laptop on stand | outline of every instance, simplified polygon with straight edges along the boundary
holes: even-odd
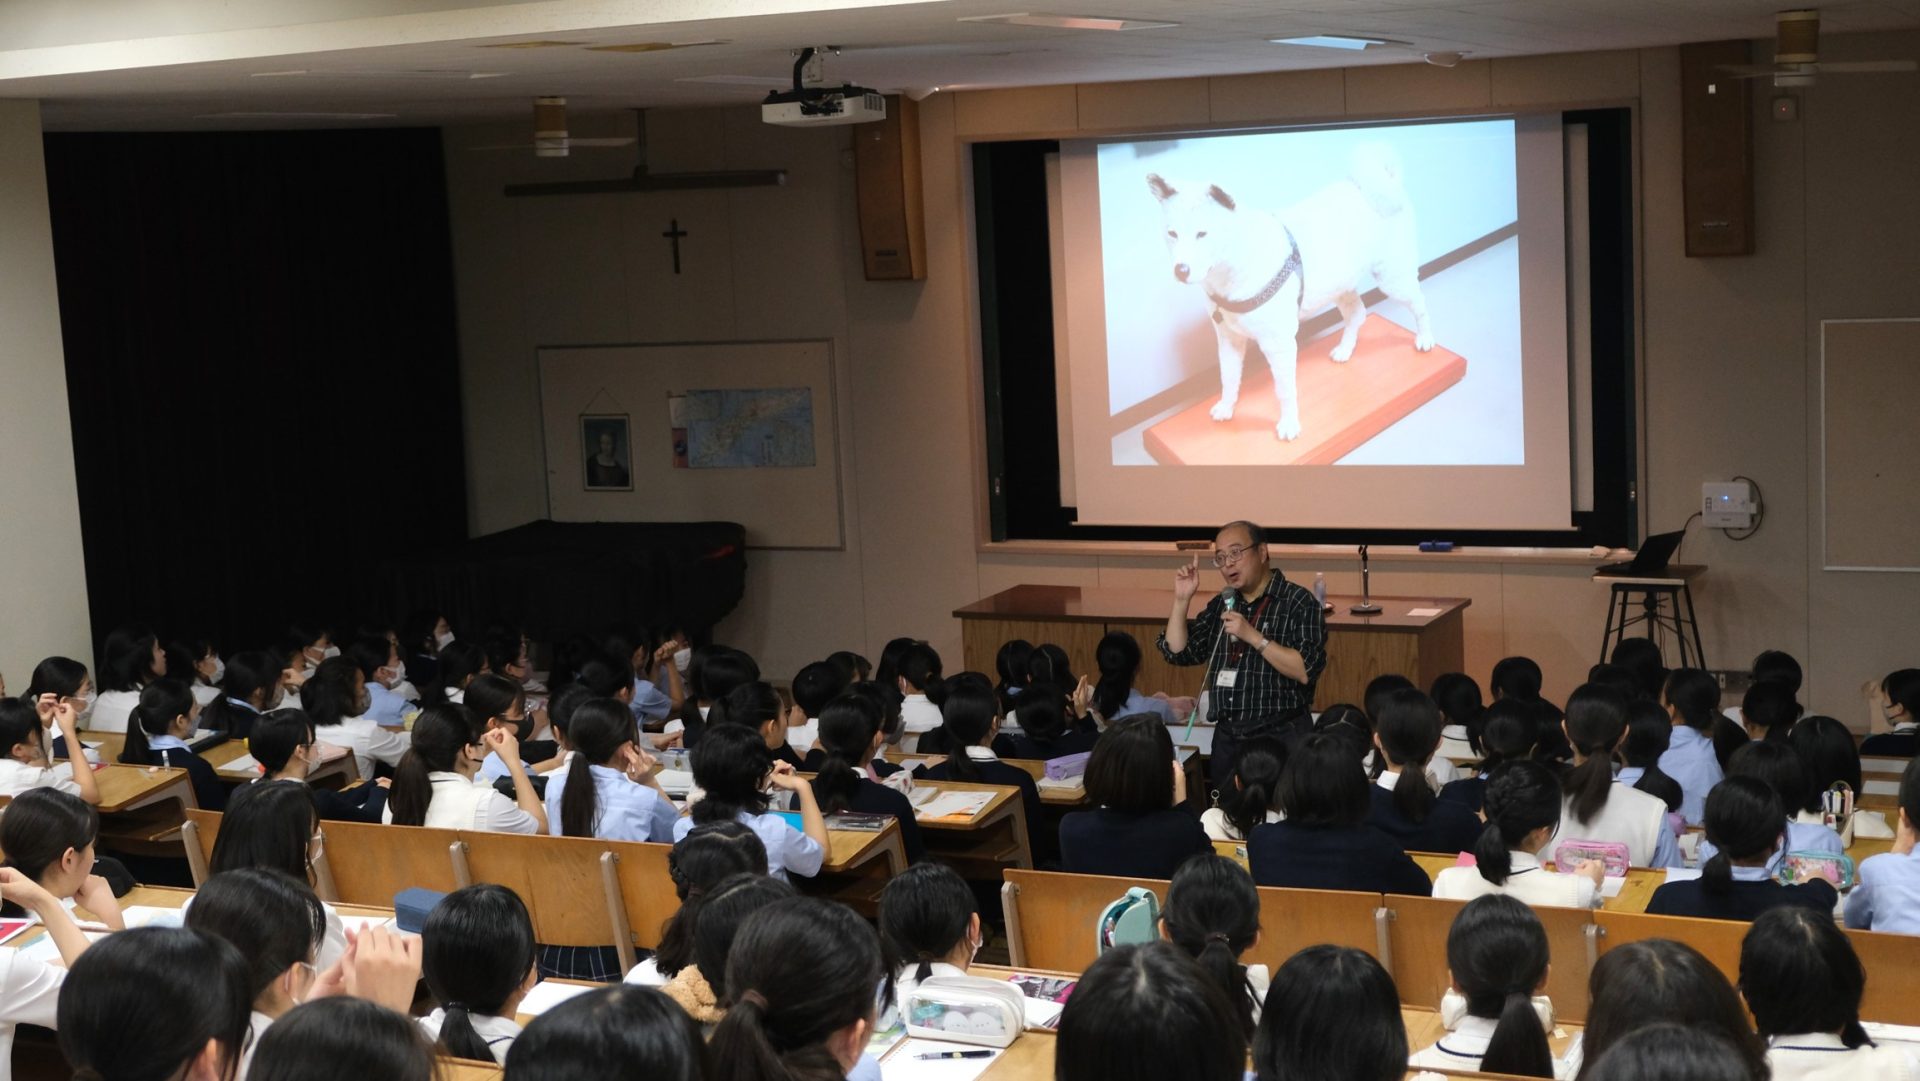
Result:
[[[1666,574],[1669,562],[1678,549],[1684,535],[1683,530],[1652,535],[1646,538],[1632,560],[1603,565],[1597,568],[1595,574],[1601,576],[1628,577],[1658,577]]]

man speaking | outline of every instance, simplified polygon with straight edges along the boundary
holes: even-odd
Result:
[[[1308,719],[1315,682],[1326,665],[1326,633],[1321,605],[1310,591],[1289,581],[1269,564],[1265,530],[1253,523],[1235,520],[1217,532],[1212,560],[1226,586],[1190,621],[1187,614],[1200,584],[1198,555],[1175,573],[1173,609],[1157,644],[1163,657],[1174,666],[1207,665],[1208,721],[1216,725],[1211,754],[1211,778],[1216,791],[1225,788],[1240,745],[1249,739],[1283,735],[1294,722]]]

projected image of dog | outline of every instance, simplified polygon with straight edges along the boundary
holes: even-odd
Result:
[[[1360,297],[1369,276],[1389,298],[1404,303],[1416,319],[1416,349],[1428,351],[1435,344],[1418,276],[1414,212],[1403,187],[1400,160],[1389,146],[1374,144],[1357,148],[1348,176],[1279,211],[1248,210],[1216,184],[1147,176],[1148,186],[1160,203],[1174,276],[1203,290],[1217,340],[1222,392],[1210,415],[1217,421],[1231,420],[1237,405],[1248,341],[1257,342],[1272,371],[1280,413],[1275,432],[1280,440],[1297,439],[1302,429],[1296,382],[1297,337],[1302,319],[1330,306],[1337,308],[1344,324],[1331,359],[1344,363],[1351,358],[1366,309]]]

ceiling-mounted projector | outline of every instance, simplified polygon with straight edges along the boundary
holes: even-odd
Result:
[[[874,90],[849,84],[836,87],[821,86],[824,58],[818,49],[809,47],[799,51],[794,67],[792,90],[770,92],[762,105],[762,118],[765,123],[784,126],[833,126],[884,120],[886,115],[885,97]]]

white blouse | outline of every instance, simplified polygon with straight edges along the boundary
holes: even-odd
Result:
[[[135,690],[122,691],[105,691],[98,694],[83,726],[90,731],[124,733],[127,729],[131,711],[138,705],[140,691]]]
[[[1767,1057],[1773,1081],[1915,1081],[1920,1078],[1920,1065],[1909,1045],[1891,1042],[1848,1049],[1836,1034],[1829,1033],[1779,1035],[1771,1039]]]
[[[432,795],[423,825],[432,828],[532,834],[539,832],[539,822],[529,813],[484,782],[468,779],[455,772],[431,772]],[[383,822],[392,823],[392,805],[390,800],[383,811]]]

